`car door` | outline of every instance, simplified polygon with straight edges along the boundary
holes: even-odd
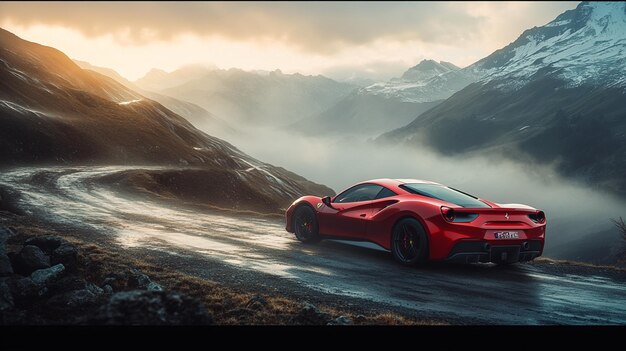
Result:
[[[318,210],[318,214],[320,229],[320,233],[331,236],[353,239],[363,239],[365,235],[368,215],[371,213],[371,203],[383,187],[379,185],[366,183],[358,185],[351,188],[336,196],[332,202],[332,208],[324,205]]]
[[[380,240],[381,229],[380,228],[381,224],[380,219],[377,221],[372,218],[388,207],[398,202],[397,198],[394,197],[398,194],[387,188],[383,187],[374,200],[369,201],[365,218],[366,222],[366,233],[364,237],[364,240],[370,241],[378,243]]]
[[[368,219],[375,215],[382,210],[387,207],[397,202],[393,197],[397,195],[396,193],[385,187],[383,187],[373,200],[369,201],[367,205],[367,209],[365,218]]]

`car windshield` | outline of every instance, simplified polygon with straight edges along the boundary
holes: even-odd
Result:
[[[451,203],[462,207],[479,208],[484,208],[491,207],[479,200],[475,197],[457,190],[437,184],[412,183],[410,184],[402,184],[400,187],[412,193],[437,199]]]

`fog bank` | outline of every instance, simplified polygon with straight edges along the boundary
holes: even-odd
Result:
[[[597,232],[609,230],[612,226],[609,219],[621,216],[626,217],[626,203],[610,194],[589,188],[584,184],[562,178],[549,166],[528,165],[492,156],[445,157],[425,148],[409,148],[401,146],[384,146],[361,140],[357,137],[334,138],[326,137],[309,137],[287,132],[267,129],[250,132],[245,137],[229,140],[243,151],[265,162],[284,167],[309,179],[326,185],[338,192],[355,183],[372,178],[415,178],[435,181],[499,203],[522,203],[547,211],[548,222],[547,254],[549,249]],[[612,240],[605,236],[602,240]]]

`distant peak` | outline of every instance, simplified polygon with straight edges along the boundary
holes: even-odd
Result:
[[[621,26],[626,20],[626,2],[582,2],[574,9],[566,11],[558,16],[543,27],[565,27],[575,31],[586,26],[596,24],[600,24],[604,27],[617,24]]]
[[[431,78],[447,72],[460,69],[458,67],[451,63],[443,61],[439,62],[431,59],[424,59],[416,65],[410,68],[402,75],[401,79],[405,80],[414,81],[419,81]]]
[[[193,64],[189,64],[182,66],[173,72],[179,71],[177,72],[206,72],[219,69],[216,65],[212,64],[200,64],[197,63]]]
[[[439,64],[437,61],[430,59],[423,59],[423,60],[419,62],[416,66],[412,67],[414,69],[430,69],[430,68],[439,66]]]
[[[156,68],[152,68],[146,73],[144,77],[155,76],[162,76],[167,74],[167,72],[161,69]]]

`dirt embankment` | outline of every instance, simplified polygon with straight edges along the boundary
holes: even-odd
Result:
[[[261,172],[254,170],[247,173],[247,180],[243,182],[240,175],[236,172],[231,170],[215,168],[195,169],[164,169],[160,170],[140,169],[123,171],[103,176],[93,180],[100,183],[111,187],[117,191],[127,192],[161,198],[169,201],[176,200],[195,205],[199,205],[221,210],[241,212],[249,212],[266,215],[282,215],[287,207],[300,195],[313,194],[334,194],[332,189],[310,182],[303,178],[298,180],[296,175],[292,175],[297,183],[295,186],[301,194],[296,195],[267,188],[265,177]]]

